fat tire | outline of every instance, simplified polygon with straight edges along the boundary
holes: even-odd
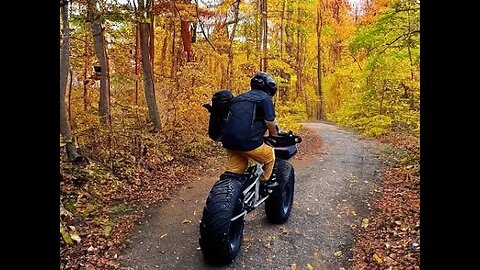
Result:
[[[226,172],[228,173],[221,174],[220,178],[211,189],[204,208],[200,225],[200,236],[199,243],[205,260],[208,264],[215,265],[223,265],[231,263],[237,255],[240,249],[243,239],[244,216],[232,222],[230,219],[243,211],[243,186],[245,182],[243,178],[239,175]]]
[[[285,223],[289,218],[292,210],[294,194],[295,179],[294,170],[293,166],[287,161],[279,159],[276,159],[275,164],[274,171],[276,174],[276,178],[279,184],[279,186],[274,189],[272,193],[266,201],[265,205],[265,209],[267,218],[270,223],[279,224]]]

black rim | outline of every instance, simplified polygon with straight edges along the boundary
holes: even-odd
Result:
[[[291,206],[292,202],[292,194],[291,189],[292,191],[292,184],[291,186],[292,181],[289,181],[287,185],[285,187],[282,193],[283,211],[286,214],[289,210]]]

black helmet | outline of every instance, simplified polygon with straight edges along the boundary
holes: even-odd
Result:
[[[271,76],[264,72],[257,72],[252,78],[250,84],[251,88],[254,89],[262,90],[267,93],[271,96],[275,96],[277,89],[276,83],[275,81]]]

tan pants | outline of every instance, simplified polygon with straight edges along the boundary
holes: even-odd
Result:
[[[227,162],[226,171],[228,171],[239,174],[243,174],[248,167],[249,163],[249,158],[259,163],[264,164],[264,172],[262,176],[264,181],[268,181],[272,173],[274,165],[275,157],[273,148],[265,144],[263,144],[255,149],[248,151],[236,151],[227,149],[228,160]]]

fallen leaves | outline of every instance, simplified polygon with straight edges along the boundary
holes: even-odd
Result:
[[[77,242],[78,243],[82,242],[81,241],[81,240],[80,236],[75,232],[74,232],[70,233],[70,235],[71,239]]]
[[[61,165],[62,172],[60,210],[60,259],[61,269],[68,270],[83,268],[109,270],[118,269],[117,254],[121,248],[132,242],[127,238],[136,224],[145,216],[145,209],[153,203],[168,200],[173,192],[177,190],[179,186],[193,181],[200,176],[197,169],[199,165],[212,168],[221,166],[213,163],[214,158],[208,158],[204,160],[182,164],[172,163],[168,166],[164,166],[148,170],[140,169],[138,174],[129,179],[118,179],[106,168],[93,161],[87,168],[82,168],[65,163]],[[195,223],[191,218],[183,221],[186,226]],[[85,180],[81,186],[78,181],[82,176]],[[216,161],[222,153],[214,156]],[[138,183],[134,184],[134,179],[139,179]],[[165,235],[160,238],[164,240]],[[199,214],[194,212],[194,216]]]
[[[266,244],[264,246],[269,249],[272,249],[274,244],[275,238],[274,236],[269,236],[267,242],[266,240]]]
[[[188,219],[184,219],[182,222],[182,224],[191,224],[192,222],[192,221]]]
[[[305,162],[305,164],[314,157],[317,157],[320,152],[321,152],[323,143],[320,136],[316,135],[314,131],[310,130],[311,129],[302,128],[300,132],[299,132],[303,138],[302,143],[298,144],[298,154],[294,158],[298,160],[302,160],[302,163]]]
[[[383,261],[380,255],[376,253],[373,254],[373,259],[379,264],[383,263]]]
[[[371,216],[362,220],[359,227],[352,227],[357,235],[357,240],[352,248],[353,256],[353,263],[348,269],[352,270],[369,269],[379,269],[380,264],[382,269],[410,269],[415,270],[420,269],[420,240],[420,194],[419,186],[420,180],[418,159],[419,151],[418,139],[409,137],[395,136],[381,138],[385,142],[400,148],[402,150],[390,151],[397,155],[408,155],[408,160],[404,157],[396,157],[407,164],[395,163],[379,171],[383,186],[375,190],[378,199],[371,205],[372,209]]]
[[[367,218],[363,218],[365,219],[362,219],[361,227],[363,228],[367,228],[369,224],[369,219]]]
[[[63,225],[64,224],[60,224],[60,232],[65,242],[70,245],[74,243],[73,242],[69,233],[68,233]]]

